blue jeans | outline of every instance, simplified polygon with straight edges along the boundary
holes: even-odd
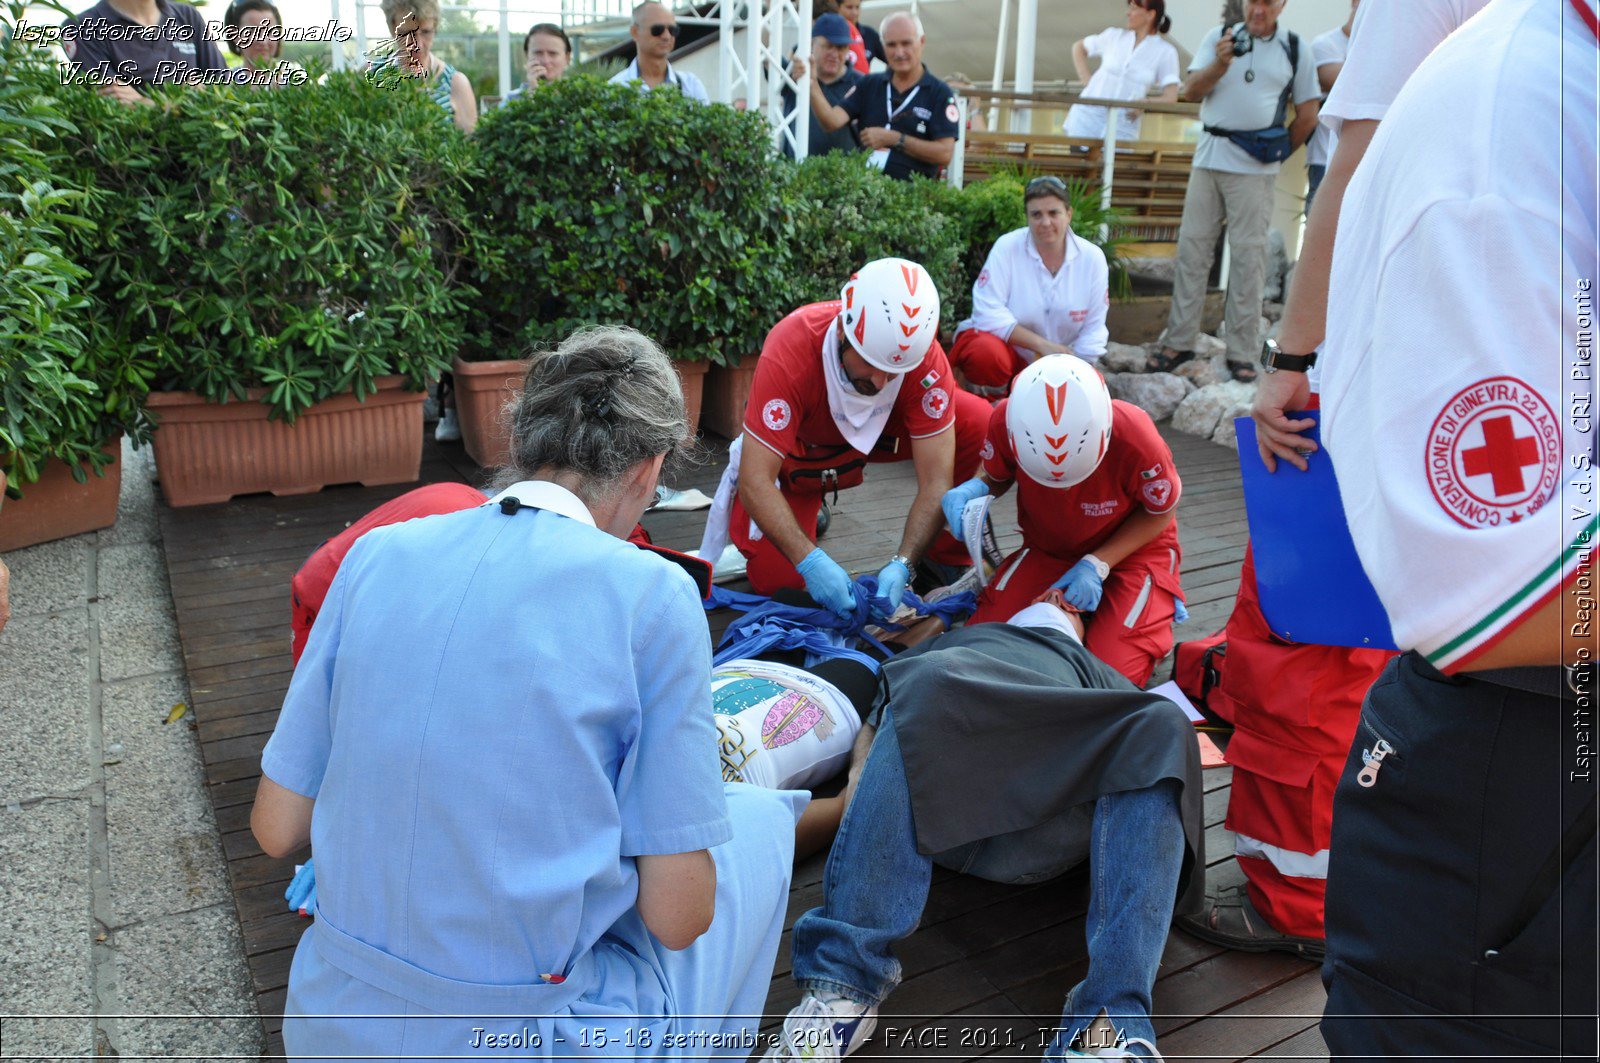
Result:
[[[1304,213],[1308,215],[1319,187],[1325,176],[1326,168],[1325,164],[1308,164],[1307,168],[1308,178],[1308,185],[1304,208]]]
[[[824,904],[803,914],[794,924],[793,969],[796,982],[807,991],[829,991],[866,1004],[879,1004],[900,981],[901,969],[891,947],[916,929],[927,900],[934,860],[998,881],[1029,881],[1064,869],[1060,820],[932,858],[918,853],[907,778],[891,714],[887,709],[826,864]],[[1185,846],[1176,781],[1166,780],[1148,789],[1103,795],[1094,806],[1091,837],[1091,896],[1086,927],[1090,964],[1087,976],[1068,993],[1059,1030],[1045,1058],[1055,1058],[1103,1008],[1124,1036],[1155,1042],[1150,1013],[1152,988],[1167,938]],[[1036,844],[1046,838],[1058,846],[1055,852]]]

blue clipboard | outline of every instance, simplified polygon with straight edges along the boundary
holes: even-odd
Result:
[[[1396,650],[1388,616],[1359,560],[1348,527],[1333,465],[1324,448],[1310,457],[1306,473],[1279,459],[1277,472],[1269,473],[1259,458],[1254,420],[1246,416],[1235,420],[1242,479],[1262,613],[1272,631],[1280,637],[1298,643]],[[1320,424],[1303,433],[1321,446]],[[1288,415],[1320,421],[1319,410]]]

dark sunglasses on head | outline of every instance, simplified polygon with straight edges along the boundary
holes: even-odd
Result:
[[[679,32],[679,27],[675,24],[657,24],[651,26],[649,31],[652,36],[657,37],[667,34],[676,37]]]
[[[1025,188],[1025,196],[1030,196],[1042,192],[1066,193],[1067,189],[1064,181],[1060,177],[1046,175],[1029,180]]]

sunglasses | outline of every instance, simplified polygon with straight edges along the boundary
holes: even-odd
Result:
[[[670,35],[675,38],[678,36],[679,28],[676,24],[656,24],[649,28],[650,35],[654,37],[659,37],[663,35]]]
[[[1036,193],[1047,192],[1066,193],[1067,189],[1065,182],[1061,178],[1054,176],[1042,176],[1030,180],[1025,187],[1025,196],[1030,196]]]

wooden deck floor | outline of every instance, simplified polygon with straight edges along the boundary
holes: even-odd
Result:
[[[248,830],[249,805],[259,776],[259,758],[292,673],[288,645],[288,585],[307,554],[362,514],[415,485],[379,488],[343,487],[294,498],[255,496],[204,508],[160,511],[164,545],[210,793],[222,836],[250,966],[273,1054],[282,1054],[280,1029],[289,963],[305,921],[285,911],[282,894],[295,860],[271,860],[258,850]],[[921,928],[899,950],[906,978],[884,1007],[879,1037],[860,1055],[899,1058],[1039,1057],[1042,1031],[1055,1024],[1065,992],[1087,969],[1084,927],[1088,885],[1082,872],[1035,886],[1002,886],[938,870]],[[1327,1054],[1315,1026],[1325,998],[1315,966],[1286,956],[1228,952],[1175,931],[1169,938],[1154,998],[1161,1049],[1167,1059],[1318,1058]],[[1235,452],[1176,433],[1167,433],[1184,486],[1179,519],[1191,620],[1177,629],[1180,641],[1209,634],[1231,610],[1246,534]],[[908,464],[872,467],[866,485],[841,495],[824,545],[851,571],[875,571],[893,551],[915,483]],[[1231,769],[1206,773],[1206,846],[1209,864],[1227,873],[1233,840],[1223,827]],[[456,447],[427,443],[421,478],[482,483],[485,475]],[[657,542],[682,549],[697,546],[704,512],[649,514],[644,521]],[[823,857],[796,867],[788,920],[820,902]],[[766,1009],[774,1026],[799,997],[792,981],[786,931]],[[1016,545],[1014,502],[1008,496],[995,510],[1002,548]],[[720,462],[685,484],[713,493]],[[728,614],[711,615],[713,631],[719,635]],[[719,458],[725,451],[713,437],[709,448]]]

